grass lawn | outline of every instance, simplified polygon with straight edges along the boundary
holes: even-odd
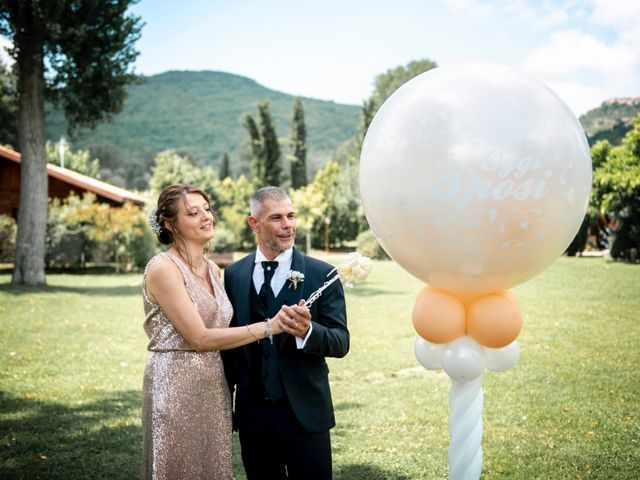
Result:
[[[484,386],[483,479],[640,479],[640,323],[640,266],[607,262],[601,258],[562,258],[543,273],[514,290],[524,316],[520,362],[509,372],[485,374]],[[9,286],[10,275],[0,273],[0,479],[136,479],[141,451],[140,411],[142,374],[146,357],[139,275],[48,275],[49,286],[37,289]],[[352,351],[343,359],[330,359],[332,387],[338,426],[332,431],[335,479],[442,479],[447,477],[449,377],[442,372],[426,371],[414,360],[411,312],[415,298],[422,284],[391,262],[377,262],[368,282],[346,292]],[[236,479],[245,477],[236,451]]]

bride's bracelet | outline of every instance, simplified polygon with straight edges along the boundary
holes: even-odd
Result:
[[[268,338],[271,343],[273,343],[273,334],[271,328],[271,320],[269,319],[265,319],[265,338]]]
[[[255,340],[259,341],[260,340],[254,333],[251,329],[249,325],[247,324],[246,326],[247,330],[248,330]]]

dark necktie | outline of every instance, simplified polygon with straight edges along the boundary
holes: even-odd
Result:
[[[279,373],[276,344],[269,341],[261,341],[262,358],[261,377],[266,392],[269,398],[273,401],[280,399],[283,395],[283,388]],[[259,292],[259,296],[264,306],[267,317],[270,317],[275,314],[275,295],[271,287],[271,281],[279,262],[262,261],[262,265],[264,274],[264,282]]]
[[[275,299],[275,295],[271,287],[271,281],[276,270],[278,266],[278,262],[276,261],[271,262],[267,261],[262,261],[261,263],[263,268],[264,276],[264,281],[259,292],[259,296],[263,303],[267,311],[267,315],[271,314],[270,310]]]

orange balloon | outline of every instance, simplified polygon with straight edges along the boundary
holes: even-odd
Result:
[[[520,332],[522,325],[522,320],[520,311],[514,296],[509,291],[484,296],[471,303],[468,310],[467,327],[467,334],[484,347],[499,348],[507,346],[515,340]]]
[[[448,293],[426,286],[420,292],[417,297],[412,314],[413,325],[418,334],[427,341],[437,344],[444,344],[449,343],[464,335],[465,331],[465,309],[460,300]]]

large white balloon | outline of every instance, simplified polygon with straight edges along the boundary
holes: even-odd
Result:
[[[430,70],[403,85],[380,108],[369,127],[361,153],[360,188],[367,219],[385,250],[407,271],[435,287],[469,298],[509,288],[537,274],[562,254],[577,232],[585,213],[591,189],[591,163],[589,147],[579,122],[566,105],[547,87],[511,68],[490,64],[459,64]]]

